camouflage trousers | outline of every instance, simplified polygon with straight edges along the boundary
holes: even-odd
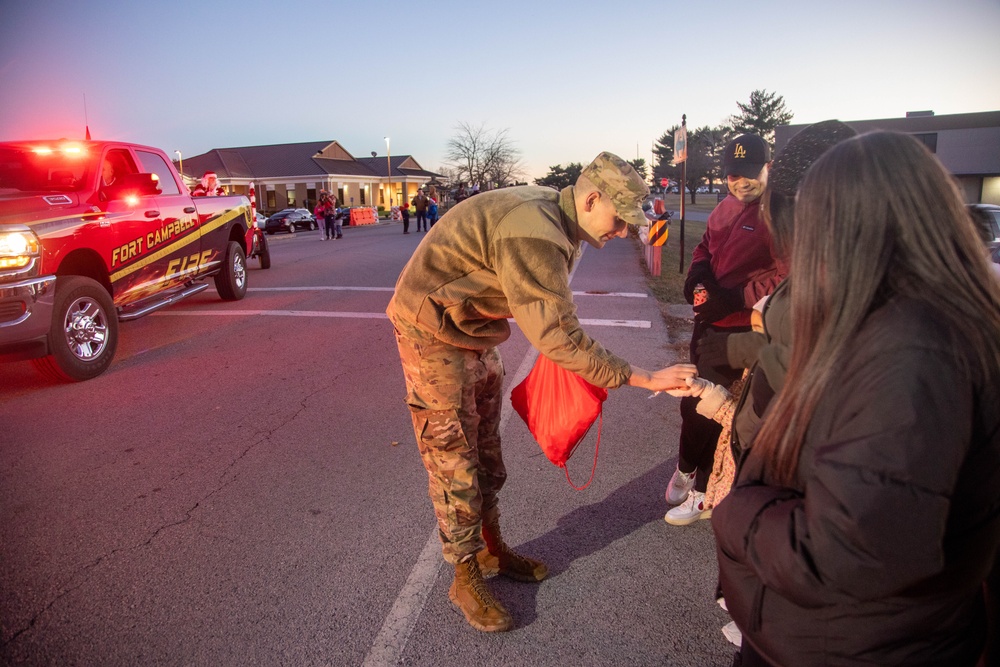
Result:
[[[420,454],[429,477],[429,495],[434,507],[445,560],[453,564],[485,547],[481,533],[482,522],[498,519],[497,494],[506,480],[506,470],[502,459],[499,432],[504,371],[500,355],[496,348],[479,351],[457,348],[425,336],[404,334],[397,330],[396,335],[407,391],[407,401]]]

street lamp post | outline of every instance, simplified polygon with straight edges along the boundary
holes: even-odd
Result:
[[[391,162],[390,139],[387,135],[386,137],[384,137],[387,147],[387,171],[389,191],[389,209],[391,210],[393,203],[393,187],[391,173]]]

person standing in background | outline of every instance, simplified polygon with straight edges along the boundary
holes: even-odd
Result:
[[[431,186],[429,190],[428,203],[428,224],[430,228],[437,222],[439,206],[438,193],[435,186]]]
[[[321,241],[326,239],[327,217],[328,206],[327,193],[324,189],[320,193],[319,199],[313,211],[313,214],[319,227],[320,237]]]
[[[400,207],[400,211],[402,216],[403,226],[403,234],[409,234],[409,225],[410,221],[409,210],[409,202],[404,201]]]
[[[338,200],[336,196],[331,193],[327,193],[327,207],[325,213],[326,237],[330,240],[337,238],[339,233],[337,220],[338,214]]]
[[[429,200],[421,189],[412,201],[416,215],[417,232],[426,232],[428,228],[427,215],[427,211],[429,204]]]

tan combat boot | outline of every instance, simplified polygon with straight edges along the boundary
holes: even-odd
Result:
[[[470,625],[481,631],[488,632],[509,631],[513,626],[513,619],[507,611],[492,595],[482,575],[476,558],[472,557],[455,565],[455,576],[449,591],[449,598],[463,613]]]
[[[479,551],[476,556],[484,576],[492,576],[499,573],[512,579],[525,582],[540,582],[548,575],[548,568],[543,562],[520,555],[509,548],[503,540],[498,522],[482,525],[482,536],[488,548]]]

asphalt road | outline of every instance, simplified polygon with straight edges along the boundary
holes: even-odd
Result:
[[[730,619],[714,604],[715,554],[709,521],[682,528],[665,525],[663,490],[675,465],[679,424],[677,399],[626,387],[612,392],[605,409],[595,481],[585,492],[571,490],[561,470],[549,463],[506,401],[502,434],[509,478],[500,499],[507,542],[548,562],[552,576],[538,586],[493,579],[492,588],[516,618],[516,630],[494,636],[474,631],[447,599],[451,571],[442,561],[423,470],[413,439],[393,335],[384,313],[397,274],[424,234],[403,235],[399,224],[345,229],[343,240],[319,242],[317,232],[272,237],[273,267],[250,272],[251,291],[241,302],[221,302],[212,288],[157,314],[122,325],[118,356],[107,374],[83,384],[48,384],[26,363],[0,365],[0,660],[3,664],[132,666],[137,665],[729,665],[733,650],[719,630]],[[580,316],[596,339],[639,366],[654,368],[674,363],[678,347],[645,283],[632,240],[614,240],[602,251],[586,250],[572,279]],[[502,348],[509,391],[531,368],[533,353],[517,328]],[[578,484],[591,473],[595,436],[591,434],[568,465]]]

